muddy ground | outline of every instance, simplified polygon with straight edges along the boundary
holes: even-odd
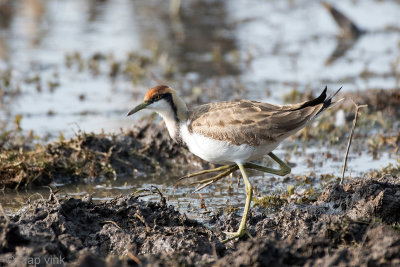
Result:
[[[0,263],[21,266],[33,260],[43,266],[49,259],[77,266],[131,266],[139,264],[155,266],[194,266],[286,266],[290,265],[305,266],[398,266],[400,262],[400,172],[398,168],[394,168],[384,173],[372,173],[344,186],[333,184],[327,187],[317,201],[309,204],[286,204],[278,212],[266,215],[266,210],[259,208],[253,208],[249,219],[249,231],[254,237],[224,244],[219,241],[224,237],[222,231],[233,231],[237,229],[240,219],[240,214],[229,214],[211,218],[208,226],[189,219],[183,214],[178,213],[173,206],[168,205],[162,195],[158,203],[141,201],[139,196],[129,195],[98,204],[94,204],[89,196],[82,199],[67,198],[62,200],[53,194],[47,199],[38,200],[30,204],[18,214],[10,217],[2,215],[0,226]]]

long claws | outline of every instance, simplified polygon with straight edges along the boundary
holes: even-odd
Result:
[[[186,175],[178,179],[178,181],[182,181],[181,180],[197,176],[202,175],[207,173],[216,172],[231,168],[234,165],[225,165],[217,168],[206,170],[204,170],[199,172]]]
[[[240,232],[240,230],[237,232],[223,232],[224,234],[228,236],[229,237],[221,241],[222,243],[226,243],[237,238],[239,238],[245,235],[246,235],[251,239],[253,239],[253,237],[247,229],[242,229]]]
[[[212,169],[200,171],[200,172],[189,174],[178,179],[177,183],[173,187],[177,187],[183,179],[185,179],[205,174],[215,172],[223,171],[225,171],[221,173],[217,175],[212,178],[201,180],[202,181],[191,183],[194,184],[202,184],[207,183],[211,181],[216,181],[228,175],[234,171],[238,169],[236,165],[225,165],[220,167]],[[223,170],[229,169],[226,171]],[[201,189],[196,189],[199,190]]]
[[[211,178],[204,179],[197,182],[193,182],[192,184],[201,184],[206,183],[212,181],[216,181],[224,177],[229,175],[231,173],[237,170],[239,168],[236,166],[232,166],[231,168],[226,171],[219,174]]]
[[[215,176],[211,178],[205,179],[197,182],[191,183],[194,184],[200,184],[202,185],[197,188],[196,188],[194,192],[196,192],[204,188],[221,179],[227,176],[238,169],[237,165],[233,166],[229,169],[226,171]]]
[[[206,187],[210,185],[216,181],[213,180],[200,186],[193,191],[193,193],[197,192]]]

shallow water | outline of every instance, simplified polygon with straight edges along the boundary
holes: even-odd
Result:
[[[155,191],[156,187],[167,198],[168,204],[173,205],[178,210],[187,214],[189,218],[195,218],[200,221],[206,221],[210,219],[210,215],[222,214],[224,209],[231,207],[237,208],[238,212],[242,212],[245,200],[245,193],[243,181],[238,184],[239,173],[238,171],[231,177],[227,177],[195,193],[196,185],[190,184],[207,176],[186,180],[178,186],[175,186],[179,177],[179,174],[170,174],[166,176],[144,175],[115,180],[111,179],[93,183],[55,184],[59,192],[57,196],[61,198],[69,197],[82,198],[89,194],[95,202],[109,200],[119,195],[135,194],[146,200],[159,201],[161,196]],[[287,194],[289,186],[294,186],[295,192],[299,198],[304,197],[307,190],[323,190],[327,184],[338,179],[342,170],[342,155],[343,151],[331,149],[329,159],[326,155],[328,149],[307,148],[302,151],[301,156],[295,156],[293,152],[289,163],[293,164],[291,175],[284,177],[275,176],[254,171],[249,171],[250,180],[254,189],[254,197],[258,198],[267,195],[274,194],[278,195]],[[350,181],[354,177],[359,177],[372,170],[381,169],[390,163],[398,164],[396,157],[391,153],[386,152],[381,155],[379,160],[373,160],[371,155],[367,154],[356,156],[350,156],[344,182]],[[8,214],[17,212],[32,200],[40,198],[49,198],[50,188],[46,186],[38,189],[31,189],[16,191],[8,189],[0,193],[0,202]],[[276,154],[281,157],[286,154],[284,150],[278,148]],[[272,164],[265,160],[264,165]]]
[[[331,90],[343,86],[345,92],[373,88],[394,88],[399,86],[400,58],[400,21],[398,17],[400,6],[399,1],[340,1],[336,6],[368,32],[353,43],[337,58],[330,57],[341,43],[337,37],[339,30],[332,18],[319,2],[302,0],[288,1],[235,0],[231,1],[183,1],[179,17],[168,16],[169,1],[133,1],[59,0],[55,1],[21,0],[13,2],[14,14],[0,30],[0,73],[11,70],[11,85],[1,87],[4,92],[0,107],[0,119],[11,128],[13,119],[18,114],[22,115],[21,126],[24,131],[32,130],[40,136],[55,138],[62,132],[67,138],[79,130],[115,132],[121,128],[128,128],[141,118],[125,118],[126,112],[141,100],[147,88],[161,82],[170,84],[180,92],[188,102],[195,104],[209,101],[245,98],[282,103],[282,96],[295,88],[300,92],[312,90],[317,95],[327,83]],[[244,203],[243,184],[229,192],[227,184],[222,182],[201,192],[206,202],[207,211],[200,209],[200,195],[191,193],[194,186],[184,186],[174,190],[175,177],[172,173],[168,179],[148,178],[120,181],[110,181],[104,184],[75,185],[61,186],[61,194],[81,196],[90,193],[97,200],[107,199],[119,194],[126,194],[155,185],[170,197],[170,203],[195,216],[225,207],[227,202],[236,205]],[[318,153],[325,152],[316,146],[304,149],[302,157],[292,157],[294,175],[316,175],[341,172],[341,160],[319,158]],[[120,74],[113,78],[109,75],[112,62],[123,62],[131,52],[155,59],[147,73],[136,79]],[[378,161],[373,161],[370,154],[350,154],[349,173],[355,175],[396,162],[396,158],[385,152]],[[281,178],[268,182],[259,175],[252,179],[260,194],[286,190],[286,184],[279,182]],[[8,211],[21,206],[33,192],[6,193],[0,198]],[[87,65],[95,54],[102,56],[96,73]],[[76,62],[69,67],[65,58],[79,52],[82,67]],[[339,147],[335,153],[342,159],[345,149]],[[310,165],[308,160],[312,154],[318,161]],[[46,198],[49,190],[43,189],[38,191]],[[156,195],[147,198],[158,199]]]

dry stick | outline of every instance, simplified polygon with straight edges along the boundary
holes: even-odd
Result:
[[[6,221],[7,222],[11,221],[10,220],[6,213],[5,212],[2,205],[0,203],[0,211],[2,216],[3,214],[3,216]]]
[[[107,221],[103,221],[103,223],[110,223],[114,225],[116,227],[121,230],[121,228],[116,222],[109,220]]]
[[[169,13],[171,17],[178,17],[179,15],[181,4],[181,0],[171,0],[170,3],[169,9]]]
[[[136,217],[145,225],[146,231],[146,232],[150,232],[151,230],[151,229],[144,219],[145,218],[141,217],[137,212],[135,215],[135,217]]]
[[[141,262],[132,252],[128,251],[127,254],[127,256],[138,264],[139,266],[143,264]]]
[[[355,116],[354,118],[352,127],[347,147],[345,156],[344,161],[342,172],[341,181],[340,179],[340,184],[343,184],[344,176],[347,165],[347,161],[349,150],[351,145],[352,139],[354,132],[355,127],[357,122],[358,114],[359,109],[362,108],[369,106],[367,105],[357,105],[352,99],[352,101],[355,106]]]

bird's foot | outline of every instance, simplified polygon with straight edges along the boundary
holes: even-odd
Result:
[[[184,179],[191,178],[197,176],[198,176],[209,173],[216,172],[224,171],[224,170],[232,168],[235,165],[225,165],[223,166],[211,169],[205,170],[198,172],[189,174],[182,177],[177,180],[179,181]]]
[[[251,238],[253,238],[249,231],[248,230],[244,228],[245,229],[240,229],[236,232],[223,232],[224,234],[228,236],[228,238],[227,238],[220,242],[224,243],[228,242],[237,238],[239,238],[245,235],[246,235]]]
[[[200,185],[195,189],[194,193],[204,188],[221,179],[229,175],[239,168],[236,166],[232,166],[232,167],[225,171],[211,178],[206,179],[192,183],[192,184],[196,184]]]

